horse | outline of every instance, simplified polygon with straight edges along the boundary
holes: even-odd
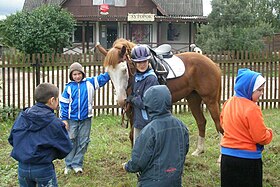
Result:
[[[185,71],[182,76],[175,78],[167,79],[166,84],[170,91],[172,96],[172,103],[179,101],[184,98],[186,99],[191,112],[195,119],[199,131],[198,136],[197,148],[191,155],[197,156],[204,152],[204,146],[206,126],[206,119],[203,113],[203,110],[201,106],[202,102],[205,104],[215,124],[216,130],[219,133],[223,134],[223,130],[220,125],[220,108],[221,86],[221,71],[218,65],[217,65],[209,58],[201,54],[193,52],[184,52],[175,55],[184,63]],[[105,57],[103,65],[107,70],[111,78],[116,94],[118,104],[123,108],[126,104],[125,100],[130,89],[131,82],[133,81],[133,75],[135,71],[135,67],[130,59],[131,50],[136,44],[125,39],[121,38],[114,41],[112,48],[107,51],[102,46],[97,44],[96,47]],[[131,130],[130,136],[131,142],[132,140],[133,127]],[[132,115],[130,114],[129,116],[132,128]]]

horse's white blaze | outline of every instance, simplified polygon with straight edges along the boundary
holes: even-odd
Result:
[[[128,81],[129,77],[126,61],[118,64],[117,64],[114,69],[113,66],[109,66],[108,65],[107,70],[110,76],[112,82],[114,86],[115,92],[117,97],[117,101],[120,106],[123,106],[125,103],[125,99],[127,98],[126,91],[128,85]]]

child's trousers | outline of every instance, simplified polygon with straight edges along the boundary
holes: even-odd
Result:
[[[45,164],[29,164],[19,163],[18,166],[18,178],[20,187],[27,187],[46,186],[58,187],[57,180],[55,170],[53,163]]]
[[[68,133],[71,140],[73,144],[73,148],[70,153],[66,156],[65,161],[67,169],[68,168],[82,168],[83,164],[84,156],[87,150],[88,145],[90,141],[91,122],[91,118],[87,118],[87,119],[79,121],[69,120],[68,123],[70,128]]]
[[[262,187],[262,172],[263,174],[262,167],[262,159],[249,159],[234,157],[232,156],[222,155],[221,162],[221,187]]]

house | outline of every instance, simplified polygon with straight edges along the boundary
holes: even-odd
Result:
[[[58,5],[72,13],[77,21],[77,26],[71,38],[76,48],[71,49],[76,52],[86,52],[93,49],[96,42],[100,42],[105,48],[111,48],[114,41],[118,38],[125,38],[137,43],[144,43],[154,47],[160,44],[165,43],[171,44],[173,50],[188,51],[190,44],[194,42],[195,35],[199,26],[207,23],[207,17],[203,15],[203,5],[202,0],[128,0],[44,0],[25,0],[23,10],[29,11],[44,4],[54,4]]]

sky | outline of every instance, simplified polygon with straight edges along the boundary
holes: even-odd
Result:
[[[24,1],[25,0],[0,0],[0,19],[5,19],[5,17],[9,15],[18,11],[21,11],[23,7]],[[203,13],[206,17],[211,11],[211,6],[210,1],[212,0],[203,0]]]
[[[24,1],[25,0],[0,0],[0,19],[4,19],[7,15],[9,15],[18,11],[21,11],[23,7]]]

